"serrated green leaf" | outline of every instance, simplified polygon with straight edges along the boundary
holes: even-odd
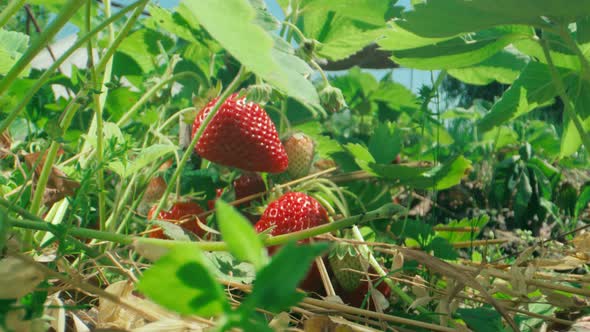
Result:
[[[518,78],[514,83],[494,105],[490,111],[478,124],[479,129],[483,132],[526,113],[539,106],[551,103],[557,94],[549,69],[546,65],[536,62],[530,62],[525,68]],[[575,77],[570,71],[562,70],[559,72],[562,79],[570,80]]]
[[[167,9],[161,7],[153,4],[148,5],[148,11],[151,16],[144,21],[145,26],[154,30],[161,29],[167,31],[176,36],[185,40],[195,42],[200,42],[194,35],[193,28],[198,25],[198,22],[192,22],[192,24],[188,22],[177,12],[172,12]],[[181,8],[179,8],[180,12]]]
[[[348,143],[345,147],[350,154],[354,157],[356,163],[364,170],[370,173],[375,174],[373,170],[369,165],[375,163],[375,160],[367,148],[357,143]]]
[[[476,85],[486,85],[496,81],[505,84],[512,84],[517,78],[522,70],[528,62],[528,58],[512,52],[504,50],[483,61],[473,66],[463,68],[451,69],[447,72],[452,76],[466,83]]]
[[[462,156],[458,156],[448,162],[435,167],[412,167],[400,165],[391,165],[377,164],[373,163],[368,166],[375,173],[379,176],[389,180],[393,180],[397,183],[419,189],[423,189],[434,188],[438,190],[449,188],[459,183],[466,173],[471,167],[471,162]]]
[[[306,68],[307,73],[312,72],[301,59],[292,54],[277,49],[272,35],[259,25],[255,23],[256,12],[247,0],[229,0],[225,1],[207,0],[200,1],[184,1],[183,3],[186,7],[198,20],[209,33],[250,71],[254,73],[279,90],[288,94],[306,105],[319,108],[319,99],[313,85],[296,69]]]
[[[436,44],[452,38],[453,37],[441,38],[425,38],[412,33],[402,28],[394,22],[390,22],[388,26],[389,28],[384,31],[383,38],[377,41],[377,42],[381,49],[395,51],[419,48],[420,47]]]
[[[402,138],[399,131],[392,132],[388,124],[386,123],[380,123],[374,131],[369,141],[368,148],[375,161],[378,163],[386,164],[394,161],[397,155],[401,150]]]
[[[438,226],[454,227],[461,228],[471,228],[474,230],[471,232],[461,232],[441,231],[437,231],[436,234],[437,236],[448,240],[449,243],[454,243],[474,240],[483,230],[483,229],[490,219],[488,215],[483,215],[477,218],[472,218],[470,219],[466,218],[459,220],[453,220],[446,224],[439,224]],[[475,230],[477,228],[480,230]]]
[[[466,38],[456,38],[431,45],[422,46],[417,48],[394,51],[392,58],[395,62],[406,67],[426,70],[445,69],[451,69],[471,66],[482,62],[503,50],[506,46],[515,41],[522,39],[526,39],[531,37],[531,30],[527,29],[510,27],[503,27],[478,32]]]
[[[256,272],[253,265],[249,263],[239,261],[228,252],[206,252],[206,254],[216,268],[215,272],[217,273],[218,277],[223,279],[246,284],[251,284],[255,278],[255,274]]]
[[[532,40],[528,40],[519,40],[514,42],[513,45],[518,51],[542,63],[547,64],[543,49],[539,42]],[[579,60],[575,55],[565,54],[551,48],[550,53],[553,64],[557,67],[575,70],[575,71],[579,71],[581,67]],[[561,43],[565,43],[562,40]]]
[[[161,258],[149,269],[145,271],[138,284],[137,288],[155,302],[167,308],[182,314],[194,314],[206,317],[216,316],[230,309],[222,288],[211,273],[214,269],[208,259],[198,250],[194,246],[182,245],[177,245]]]
[[[467,323],[467,326],[473,330],[484,332],[496,332],[509,331],[504,328],[500,314],[490,306],[486,305],[485,307],[475,308],[461,308],[456,311],[459,317]]]
[[[162,228],[163,233],[168,237],[173,240],[184,241],[191,241],[190,237],[183,231],[182,227],[176,224],[170,222],[158,220],[153,220],[152,223]]]
[[[227,243],[230,252],[237,258],[243,261],[252,263],[258,271],[265,265],[267,259],[264,253],[262,242],[248,220],[243,216],[233,207],[219,199],[215,203],[216,214],[223,240]]]
[[[150,164],[162,157],[177,150],[177,146],[166,144],[155,144],[138,152],[136,158],[125,165],[120,161],[111,162],[108,167],[120,176],[124,178],[134,174],[138,172]]]
[[[305,295],[297,292],[296,287],[306,274],[315,258],[327,250],[329,245],[325,243],[319,243],[299,246],[292,243],[289,243],[279,250],[273,257],[270,263],[261,270],[257,275],[252,292],[242,303],[240,310],[246,314],[257,308],[268,310],[272,312],[279,312],[297,304]]]
[[[517,2],[510,0],[498,0],[491,2],[487,0],[431,0],[420,4],[416,4],[414,10],[403,13],[404,20],[398,23],[401,27],[418,35],[426,37],[440,37],[455,36],[459,34],[472,32],[497,26],[514,24],[540,26],[544,24],[542,17],[550,17],[554,19],[569,22],[575,21],[577,18],[587,16],[590,11],[590,0],[584,0],[577,1],[575,6],[565,6],[560,2],[552,0],[521,0]]]
[[[29,43],[29,36],[23,33],[12,31],[8,31],[0,28],[0,60],[0,75],[6,74],[19,59],[26,50]],[[28,75],[29,71],[28,69],[20,73],[19,77],[24,77]]]
[[[484,133],[482,137],[482,142],[489,142],[494,144],[495,148],[499,149],[508,145],[514,144],[518,142],[518,134],[512,128],[505,126],[498,126]]]
[[[156,68],[156,57],[161,53],[158,44],[159,41],[166,50],[174,44],[170,38],[154,30],[143,28],[145,29],[140,29],[130,34],[117,50],[134,60],[144,73],[148,73]]]
[[[576,113],[581,119],[583,129],[587,133],[590,128],[590,110],[588,109],[590,106],[590,82],[576,76],[575,78],[566,83],[567,85],[567,94],[574,104],[573,106]],[[564,116],[564,121],[566,124],[565,129],[562,136],[560,157],[564,157],[572,155],[579,149],[582,144],[582,140],[576,127],[572,119],[566,113]]]
[[[456,251],[446,238],[439,237],[434,237],[430,243],[423,249],[428,252],[432,251],[434,256],[442,259],[451,260],[458,258],[458,255]]]

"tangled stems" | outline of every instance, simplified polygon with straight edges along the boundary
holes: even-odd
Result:
[[[13,227],[51,232],[54,236],[59,236],[65,233],[69,235],[84,238],[102,240],[126,245],[138,242],[171,248],[177,245],[187,246],[186,241],[167,240],[150,238],[106,232],[85,228],[67,228],[50,224],[37,217],[18,208],[13,208],[8,201],[0,199],[0,205],[16,212],[26,219],[20,220],[10,217],[6,217],[7,223]],[[297,241],[316,236],[354,225],[364,223],[378,219],[386,219],[390,218],[395,214],[402,211],[401,207],[391,204],[389,204],[373,211],[343,219],[342,220],[296,232],[263,239],[265,246],[272,246],[285,244],[289,242]],[[208,251],[227,251],[228,248],[225,242],[217,241],[203,241],[199,242],[188,242],[197,249]]]

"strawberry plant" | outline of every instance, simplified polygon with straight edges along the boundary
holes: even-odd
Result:
[[[588,209],[589,201],[590,114],[587,110],[590,82],[590,0],[568,3],[546,0],[431,0],[427,1],[257,0],[148,1],[8,0],[0,4],[0,280],[7,287],[0,287],[0,331],[165,330],[255,331],[314,330],[493,331],[580,331],[590,317]]]

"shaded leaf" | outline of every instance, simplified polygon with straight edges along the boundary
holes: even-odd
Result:
[[[223,239],[227,244],[231,253],[237,258],[243,261],[249,262],[253,264],[257,270],[261,269],[265,264],[266,258],[264,254],[262,242],[248,220],[243,216],[233,207],[219,199],[215,203],[217,220]]]
[[[136,287],[158,304],[182,314],[196,314],[208,317],[218,315],[228,309],[228,304],[225,298],[223,290],[211,273],[213,269],[209,260],[193,246],[185,245],[177,245],[161,258],[149,269],[145,272]]]

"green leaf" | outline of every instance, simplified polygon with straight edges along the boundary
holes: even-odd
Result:
[[[388,124],[389,123],[380,123],[374,131],[369,141],[368,149],[376,162],[384,164],[392,163],[401,149],[402,138],[399,131],[397,129],[393,134]]]
[[[419,109],[420,103],[416,95],[410,90],[400,83],[387,81],[382,81],[376,89],[370,93],[370,99],[379,102],[385,103],[389,108],[394,110],[411,112]]]
[[[152,223],[162,228],[163,233],[171,239],[181,241],[191,241],[190,237],[186,234],[181,226],[167,221],[157,220],[153,220]]]
[[[471,167],[471,162],[462,156],[458,156],[446,163],[435,167],[413,167],[398,165],[370,164],[369,166],[372,171],[385,179],[392,180],[401,185],[407,185],[417,189],[425,189],[434,188],[438,190],[449,188],[459,183],[466,173]]]
[[[391,232],[396,235],[402,237],[409,238],[414,240],[422,247],[426,246],[431,240],[435,233],[431,225],[427,224],[421,220],[410,220],[406,221],[400,221],[396,222],[391,225]]]
[[[516,2],[512,0],[497,0],[492,2],[487,0],[430,0],[415,6],[413,11],[404,13],[404,20],[397,23],[402,27],[420,36],[432,38],[454,36],[463,33],[467,33],[502,25],[526,25],[541,26],[545,24],[543,17],[550,17],[555,20],[570,22],[574,21],[579,17],[585,17],[590,11],[590,0],[580,0],[576,2],[576,6],[564,6],[562,2],[551,0],[520,0]]]
[[[319,108],[319,99],[312,83],[303,76],[312,72],[305,62],[290,52],[286,52],[284,45],[279,45],[280,49],[276,47],[277,40],[261,26],[255,23],[256,12],[247,0],[228,0],[224,1],[208,0],[200,1],[184,1],[183,3],[213,37],[249,70],[279,90],[288,94],[306,105]]]
[[[531,185],[531,180],[525,170],[519,174],[517,181],[515,197],[514,201],[514,205],[515,219],[520,220],[525,217],[529,207],[530,202],[533,196],[533,189]]]
[[[315,149],[321,158],[329,159],[335,154],[345,151],[338,141],[333,139],[328,136],[322,134],[323,127],[317,125],[317,122],[311,121],[292,127],[294,131],[300,131],[309,136],[314,140],[315,144]]]
[[[368,165],[375,163],[375,160],[369,151],[363,146],[357,143],[348,143],[345,147],[348,151],[354,158],[356,163],[364,170],[373,174],[377,174],[372,170],[374,169]]]
[[[515,315],[515,321],[518,325],[521,331],[532,331],[540,325],[546,321],[542,318],[529,316],[527,315]],[[549,303],[531,303],[527,308],[528,311],[539,315],[546,316],[552,316],[558,308],[554,305]]]
[[[423,249],[428,252],[432,251],[434,256],[442,259],[451,260],[457,259],[459,257],[456,251],[446,238],[439,237],[434,237],[430,243]]]
[[[0,75],[6,74],[19,59],[26,50],[29,43],[29,36],[23,33],[12,31],[8,31],[0,28],[0,60]],[[28,69],[22,72],[19,76],[24,77],[28,75],[29,71]]]
[[[513,43],[513,45],[518,51],[523,53],[532,58],[533,58],[542,63],[547,64],[546,58],[542,47],[537,41],[533,40],[518,40]],[[553,64],[557,67],[563,68],[570,69],[577,71],[581,70],[581,66],[578,58],[574,55],[566,54],[557,50],[551,49],[550,53]],[[560,41],[560,43],[565,43],[564,41]]]
[[[120,176],[124,178],[134,174],[138,172],[155,161],[164,156],[177,150],[177,146],[166,144],[155,144],[138,152],[136,158],[132,161],[125,165],[120,161],[111,162],[108,167]]]
[[[216,214],[223,240],[227,243],[229,250],[235,257],[243,261],[252,263],[257,270],[260,270],[264,265],[267,259],[264,253],[264,247],[260,239],[249,221],[243,216],[233,207],[219,199],[215,203]]]
[[[395,62],[406,67],[428,70],[441,69],[450,69],[471,66],[479,63],[502,51],[505,47],[514,41],[531,37],[531,30],[518,27],[503,27],[489,30],[485,30],[469,36],[469,38],[456,38],[431,45],[422,46],[417,48],[394,51],[392,58]]]
[[[552,102],[557,93],[553,83],[552,78],[547,65],[535,62],[530,62],[525,68],[518,78],[514,83],[494,105],[488,114],[479,122],[478,126],[481,131],[486,131],[526,113],[541,105],[544,105]],[[573,76],[571,72],[563,70],[559,72],[562,79]]]
[[[452,38],[453,37],[441,38],[425,38],[417,35],[402,28],[394,22],[389,24],[389,28],[385,30],[383,38],[377,41],[377,42],[381,49],[395,51],[419,48],[424,46],[433,45]]]
[[[585,185],[580,191],[580,193],[575,205],[575,217],[579,216],[579,213],[585,209],[590,201],[590,185]]]
[[[460,220],[453,220],[448,223],[444,225],[440,224],[437,226],[444,226],[462,228],[469,227],[474,229],[472,232],[461,232],[441,231],[437,231],[436,234],[437,236],[448,240],[449,243],[453,243],[469,241],[474,240],[483,230],[483,229],[490,219],[488,215],[483,215],[477,218],[467,219],[469,218],[464,218]],[[480,229],[475,232],[475,227]]]
[[[217,282],[211,272],[214,268],[205,256],[193,246],[183,245],[176,245],[164,256],[157,261],[151,268],[144,272],[137,286],[140,291],[157,303],[167,308],[182,314],[194,314],[207,317],[218,315],[230,309],[222,288]]]
[[[498,149],[518,142],[518,134],[511,128],[507,126],[498,126],[484,133],[482,137],[482,142],[489,142],[493,144],[497,150]]]
[[[463,68],[451,69],[447,72],[452,76],[466,83],[476,85],[486,85],[496,81],[505,84],[512,84],[517,78],[528,62],[528,58],[510,51],[505,50],[498,53],[478,64]]]
[[[234,256],[227,252],[221,252],[207,252],[205,253],[211,261],[215,267],[215,273],[222,279],[245,284],[251,284],[255,278],[255,270],[252,264],[237,260]]]
[[[193,25],[184,19],[179,13],[183,12],[182,5],[173,13],[166,9],[156,5],[150,4],[148,7],[148,12],[150,13],[150,17],[144,20],[144,25],[149,28],[155,30],[161,29],[169,32],[173,35],[188,41],[199,42],[199,40],[195,37],[193,29],[198,26],[198,22],[193,22]]]
[[[303,1],[303,7],[298,9],[306,12],[305,14],[316,12],[334,12],[338,15],[352,19],[356,21],[378,26],[385,24],[388,14],[396,1],[385,0],[313,0],[309,1]]]
[[[156,58],[161,52],[158,46],[159,41],[165,49],[171,48],[174,43],[170,38],[154,30],[148,29],[139,29],[128,36],[122,44],[118,47],[117,51],[122,53],[134,60],[144,73],[150,72],[156,68],[155,64],[157,63]]]
[[[465,321],[470,329],[480,332],[494,332],[507,331],[502,324],[502,319],[499,313],[494,309],[488,306],[477,308],[459,308],[456,312],[461,319]]]
[[[279,250],[273,257],[270,263],[267,265],[258,273],[254,284],[252,293],[245,299],[240,307],[241,313],[248,313],[254,310],[254,308],[259,308],[273,312],[279,312],[287,309],[296,304],[306,295],[296,292],[296,288],[298,284],[308,272],[314,259],[328,249],[329,244],[321,243],[306,245],[298,245],[290,243]]]
[[[567,93],[574,104],[574,109],[576,113],[582,120],[582,126],[585,132],[588,133],[590,129],[590,82],[576,76],[576,78],[570,81],[567,88]],[[576,152],[582,144],[582,140],[576,127],[572,119],[565,112],[564,120],[566,127],[563,133],[561,147],[560,157],[570,156]]]

